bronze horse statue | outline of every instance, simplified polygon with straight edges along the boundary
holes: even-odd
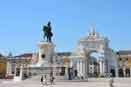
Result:
[[[48,22],[48,24],[44,26],[43,27],[44,37],[43,37],[45,41],[45,38],[47,42],[52,42],[52,39],[51,39],[53,35],[51,27],[51,22]]]

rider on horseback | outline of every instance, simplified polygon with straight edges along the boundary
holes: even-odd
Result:
[[[51,27],[51,22],[48,22],[47,26],[44,26],[43,29],[44,35],[44,39],[47,38],[46,41],[48,42],[52,42],[51,38],[53,35],[54,34],[50,31],[52,30]]]

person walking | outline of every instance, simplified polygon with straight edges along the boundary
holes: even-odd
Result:
[[[47,87],[48,85],[47,80],[47,76],[45,74],[44,79],[44,83]]]
[[[43,78],[43,76],[42,74],[41,80],[41,84],[44,86],[48,86],[47,82],[47,78],[45,74]]]
[[[114,87],[113,82],[114,84],[114,81],[112,77],[109,82],[110,87]]]
[[[54,81],[55,78],[52,76],[51,75],[50,80],[51,85],[54,85],[55,84]]]
[[[44,85],[43,80],[43,74],[41,77],[41,84]]]

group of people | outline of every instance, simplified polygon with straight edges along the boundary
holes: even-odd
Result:
[[[41,78],[41,82],[43,86],[48,86],[49,85],[48,82],[47,76],[45,75],[43,76],[42,74]],[[49,84],[53,86],[55,84],[54,79],[56,79],[52,76],[50,76],[49,82],[51,83]],[[114,82],[113,78],[110,78],[109,82],[109,86],[112,87],[114,87],[114,84],[113,86]]]
[[[47,76],[45,75],[43,76],[42,74],[41,78],[41,82],[43,86],[48,86],[49,85],[48,82]],[[52,76],[50,76],[50,81],[49,79],[50,85],[54,85],[55,84],[54,81],[55,78]]]

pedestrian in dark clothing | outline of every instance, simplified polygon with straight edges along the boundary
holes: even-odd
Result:
[[[50,80],[51,85],[54,85],[55,84],[54,81],[55,78],[52,76],[51,75]]]
[[[43,82],[43,74],[41,77],[41,84],[44,85]]]
[[[41,84],[44,86],[48,86],[47,82],[47,78],[45,74],[43,78],[43,76],[42,74],[41,80]]]

